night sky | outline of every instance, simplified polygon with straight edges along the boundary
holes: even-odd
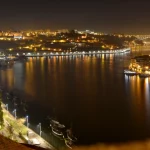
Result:
[[[8,29],[12,28],[16,30],[27,29],[44,29],[48,28],[53,30],[58,29],[67,28],[71,29],[75,28],[80,30],[87,29],[108,33],[113,32],[118,33],[129,33],[134,34],[138,33],[145,34],[150,34],[150,1],[128,0],[120,1],[122,0],[92,0],[88,1],[84,0],[24,0],[6,0],[4,1],[2,0],[0,4],[0,29]]]

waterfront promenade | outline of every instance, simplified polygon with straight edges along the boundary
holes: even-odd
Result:
[[[17,119],[7,111],[6,106],[6,105],[2,103],[3,114],[4,122],[4,127],[0,130],[0,134],[13,140],[19,143],[29,144],[34,145],[47,149],[55,150],[55,148],[32,130],[23,124],[23,119]],[[31,135],[32,136],[28,136],[28,134],[26,133],[30,133]]]
[[[42,50],[37,52],[29,51],[25,52],[27,51],[13,51],[8,53],[8,56],[21,56],[32,57],[36,57],[51,56],[70,56],[85,55],[92,55],[107,54],[119,54],[129,52],[132,50],[129,48],[122,48],[124,49],[110,50],[106,50],[90,51],[83,51],[67,52],[54,52],[42,51]]]

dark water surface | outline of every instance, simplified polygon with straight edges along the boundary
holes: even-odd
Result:
[[[123,69],[128,66],[129,62],[130,54],[125,54],[115,55],[111,54],[112,55],[83,56],[67,57],[33,58],[29,58],[27,62],[16,62],[13,67],[14,68],[0,70],[0,85],[9,91],[13,91],[22,99],[27,101],[28,107],[27,113],[30,117],[29,119],[31,123],[36,124],[42,121],[42,127],[46,129],[48,126],[48,120],[46,120],[46,116],[55,117],[61,122],[67,125],[67,127],[72,126],[74,133],[78,138],[78,144],[91,144],[101,142],[117,142],[129,140],[143,139],[150,136],[150,79],[142,79],[137,76],[130,77],[123,75]]]

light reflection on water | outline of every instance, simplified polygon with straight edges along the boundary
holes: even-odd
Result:
[[[145,102],[146,106],[146,110],[147,114],[146,116],[147,116],[146,120],[147,118],[148,126],[150,126],[150,79],[148,78],[146,78],[145,81],[145,92],[146,104]]]
[[[148,78],[141,78],[138,76],[125,76],[126,89],[127,93],[131,96],[132,106],[133,117],[136,123],[140,125],[138,126],[142,126],[138,128],[141,128],[142,132],[147,132],[149,131],[150,119],[150,88],[149,90],[150,83],[150,79]],[[143,125],[143,129],[142,127]]]
[[[130,77],[123,74],[123,69],[129,64],[128,55],[123,54],[119,55],[103,55],[83,56],[77,56],[73,57],[67,56],[44,58],[31,58],[26,62],[17,62],[12,69],[4,70],[0,70],[0,84],[9,90],[13,90],[14,87],[18,94],[28,101],[29,107],[28,113],[30,114],[31,118],[35,123],[44,120],[47,115],[56,117],[58,118],[69,127],[72,123],[75,134],[78,136],[81,144],[93,143],[101,141],[118,141],[138,139],[149,136],[150,132],[147,132],[150,113],[150,87],[149,89],[150,79],[142,79],[137,76]]]

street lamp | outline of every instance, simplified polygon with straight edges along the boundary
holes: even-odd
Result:
[[[38,124],[40,131],[40,137],[42,132],[41,129],[41,123],[39,123],[39,126]]]
[[[41,130],[40,133],[40,137],[42,133],[42,132]]]
[[[26,118],[27,128],[29,125],[28,120],[28,116],[26,116]]]
[[[8,104],[5,105],[7,110],[8,112]]]
[[[16,120],[16,108],[13,112],[15,117]]]

